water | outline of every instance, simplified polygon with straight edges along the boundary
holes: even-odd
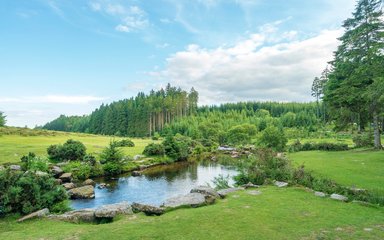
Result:
[[[135,177],[128,175],[123,175],[114,180],[102,179],[95,179],[97,184],[95,189],[95,199],[81,200],[73,200],[71,204],[72,208],[76,209],[91,208],[96,208],[102,205],[116,203],[124,201],[142,203],[157,206],[161,205],[168,198],[189,193],[191,189],[197,186],[209,184],[213,186],[212,180],[220,175],[233,177],[237,172],[234,168],[210,162],[211,163],[177,163],[170,165],[155,167],[145,171],[142,176]],[[103,189],[97,187],[102,182],[110,184],[110,187]],[[234,184],[231,177],[229,183]]]

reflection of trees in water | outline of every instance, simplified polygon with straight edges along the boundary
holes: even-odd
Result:
[[[145,177],[150,181],[152,181],[163,178],[164,179],[168,182],[172,182],[176,179],[183,179],[190,178],[193,180],[197,179],[197,170],[198,166],[196,163],[180,162],[181,163],[176,163],[169,165],[165,165],[149,169],[144,172]]]

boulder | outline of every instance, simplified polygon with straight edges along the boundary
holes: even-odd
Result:
[[[211,196],[215,198],[220,198],[220,196],[217,192],[217,191],[212,188],[208,186],[199,186],[195,188],[190,191],[190,193],[200,193],[206,196],[207,195]]]
[[[259,188],[259,185],[256,185],[250,182],[241,186],[246,189],[249,188]]]
[[[131,206],[134,213],[142,212],[144,213],[148,216],[158,215],[162,215],[164,212],[164,208],[155,207],[155,206],[148,205],[137,203],[133,203]]]
[[[96,185],[96,183],[91,179],[87,179],[81,184],[84,185],[91,185],[95,187]]]
[[[132,208],[130,204],[127,202],[123,202],[119,203],[106,205],[104,205],[95,210],[95,217],[100,218],[112,218],[119,214],[126,214],[128,215],[133,214]]]
[[[194,192],[195,193],[190,193],[186,195],[182,196],[179,196],[168,199],[165,202],[162,206],[166,208],[176,208],[184,206],[197,207],[203,206],[207,204],[206,201],[205,195],[200,193]]]
[[[316,191],[314,194],[316,195],[314,196],[321,197],[326,197],[326,194],[325,193]]]
[[[88,185],[80,187],[71,189],[68,192],[69,197],[72,199],[90,199],[95,198],[95,196],[94,187],[91,185]]]
[[[18,222],[22,222],[29,219],[37,218],[41,218],[48,215],[50,212],[48,208],[44,208],[44,209],[34,212],[21,218],[16,221]]]
[[[21,166],[19,165],[10,165],[9,168],[10,170],[17,171],[21,171]]]
[[[105,187],[109,187],[109,184],[104,183],[100,183],[97,187],[97,188],[102,189],[107,188]]]
[[[58,177],[62,175],[63,174],[63,170],[58,166],[53,166],[51,170],[52,174],[56,177]]]
[[[258,195],[259,195],[263,192],[256,190],[251,190],[246,192],[248,193],[248,194],[257,196]]]
[[[244,190],[244,188],[228,188],[226,189],[222,189],[218,191],[217,192],[221,198],[225,198],[229,193],[235,192],[240,190]]]
[[[346,201],[349,199],[345,196],[334,193],[332,194],[331,194],[330,198],[335,200],[347,202]]]
[[[288,183],[286,182],[275,181],[274,184],[276,186],[280,188],[288,186]]]
[[[58,220],[74,223],[87,222],[94,222],[96,218],[95,215],[95,210],[93,209],[80,209],[82,210],[77,210],[68,212],[60,215],[49,215],[48,218]]]
[[[131,174],[131,176],[141,176],[142,175],[140,171],[133,171]]]
[[[63,183],[70,182],[72,181],[72,173],[62,173],[64,174],[60,175],[59,179],[61,179]]]
[[[35,174],[35,175],[40,176],[47,176],[48,174],[48,173],[40,171],[36,171]]]
[[[140,155],[135,155],[133,158],[134,161],[140,160],[141,159],[145,157],[146,156]]]
[[[62,180],[60,179],[55,179],[55,181],[57,185],[61,185],[62,184]]]
[[[6,170],[5,169],[5,167],[1,165],[0,166],[0,171]]]
[[[70,189],[76,188],[75,184],[73,183],[65,183],[61,185],[67,190],[71,190]]]

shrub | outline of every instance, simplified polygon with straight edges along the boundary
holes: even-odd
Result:
[[[123,158],[123,154],[121,150],[119,149],[114,141],[111,141],[109,145],[102,151],[100,155],[101,163],[103,164],[109,162],[118,162],[122,160]]]
[[[192,143],[191,139],[187,137],[181,135],[171,136],[173,135],[168,135],[162,143],[164,147],[166,155],[173,159],[177,161],[182,160],[186,160],[191,151]]]
[[[162,144],[150,143],[145,148],[143,152],[144,155],[151,156],[163,156],[165,154],[165,150],[163,145]]]
[[[329,143],[325,142],[317,143],[313,143],[307,142],[301,145],[300,142],[295,142],[294,144],[290,145],[289,150],[297,152],[298,151],[310,151],[314,150],[327,151],[345,151],[349,149],[347,144],[339,143]]]
[[[38,171],[47,172],[49,167],[49,160],[44,157],[39,157],[34,154],[34,153],[31,152],[27,155],[22,157],[21,160],[22,164],[22,168],[25,170]]]
[[[53,205],[50,209],[51,212],[54,213],[58,214],[62,214],[64,213],[72,210],[70,206],[70,202],[69,200],[65,200],[60,202],[59,202]]]
[[[62,145],[52,145],[48,147],[47,152],[49,156],[52,160],[60,161],[71,160],[71,161],[76,160],[82,160],[83,158],[86,154],[86,148],[82,142],[70,139],[69,139]]]
[[[152,140],[159,140],[160,138],[160,134],[157,132],[156,131],[152,137]]]
[[[27,214],[45,208],[52,208],[52,206],[67,199],[66,193],[63,187],[57,185],[55,179],[48,175],[43,176],[39,176],[32,172],[19,172],[7,170],[5,171],[0,171],[0,215],[5,215],[9,213],[16,213]]]
[[[134,147],[135,145],[133,141],[129,139],[124,139],[119,141],[115,141],[112,143],[114,143],[116,147]]]
[[[259,143],[260,145],[268,148],[272,148],[274,150],[279,151],[283,151],[288,141],[284,134],[283,130],[273,126],[269,126],[262,132],[260,137],[259,139]]]
[[[92,155],[90,154],[88,154],[83,157],[83,162],[84,162],[92,166],[95,166],[97,162],[96,158]]]
[[[217,190],[230,188],[229,183],[230,176],[229,175],[225,176],[224,177],[221,173],[217,178],[216,176],[212,182],[215,186],[216,191]]]
[[[360,147],[373,147],[374,145],[374,138],[372,133],[362,133],[364,134],[360,134],[353,136],[353,139],[352,139],[355,145],[355,147],[359,148]]]
[[[122,171],[122,165],[117,162],[108,162],[104,164],[103,165],[104,174],[108,176],[111,176],[120,174]]]

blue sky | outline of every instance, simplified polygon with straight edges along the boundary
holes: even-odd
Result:
[[[200,104],[214,104],[228,102],[253,100],[298,101],[311,101],[310,88],[313,78],[319,75],[326,66],[338,44],[336,38],[342,34],[341,22],[350,16],[356,2],[351,0],[165,0],[1,0],[0,5],[0,77],[1,81],[0,110],[7,115],[8,125],[33,127],[54,119],[62,113],[68,115],[88,114],[103,102],[107,103],[136,95],[138,91],[147,91],[160,88],[168,82],[189,89],[193,86],[200,92]]]

